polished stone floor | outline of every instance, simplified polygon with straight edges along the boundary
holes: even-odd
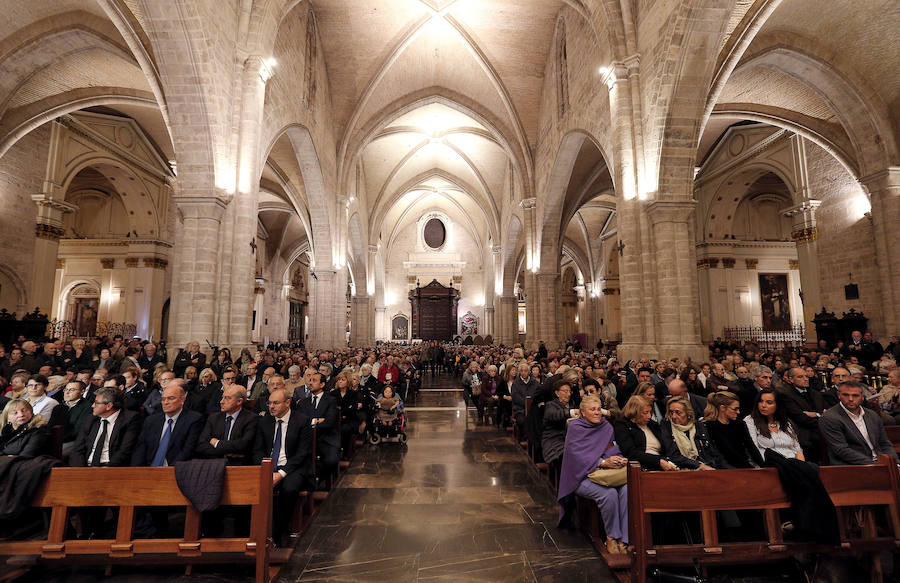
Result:
[[[424,387],[428,389],[408,403],[408,444],[388,443],[366,447],[360,451],[281,571],[278,581],[388,582],[392,583],[489,581],[506,582],[598,582],[615,580],[581,535],[556,531],[557,508],[552,491],[507,434],[490,427],[477,427],[467,415],[454,379],[426,376]]]

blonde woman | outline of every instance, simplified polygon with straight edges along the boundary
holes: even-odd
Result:
[[[13,399],[5,407],[0,416],[0,455],[11,456],[32,457],[46,453],[49,438],[49,434],[46,427],[47,421],[43,416],[34,414],[31,404],[24,399]]]

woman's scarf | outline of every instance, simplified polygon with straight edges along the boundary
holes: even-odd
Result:
[[[696,431],[694,423],[687,425],[680,425],[671,423],[673,429],[672,433],[676,444],[682,455],[693,460],[697,460],[699,456],[694,439]]]
[[[612,425],[603,418],[597,425],[580,418],[571,421],[568,425],[562,462],[558,494],[557,499],[561,500],[574,492],[589,473],[598,467],[603,459],[622,454],[614,441],[614,431]]]

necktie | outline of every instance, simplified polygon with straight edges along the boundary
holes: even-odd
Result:
[[[273,462],[277,467],[281,452],[282,444],[282,430],[283,420],[278,420],[277,423],[276,432],[274,440],[273,450],[272,455]]]
[[[313,407],[314,411],[317,407],[318,401],[319,396],[318,395],[314,395],[312,399],[313,399]]]
[[[160,467],[164,465],[166,457],[166,455],[172,432],[173,419],[168,419],[166,429],[161,439],[157,450],[151,465],[154,467]]]
[[[225,419],[225,427],[223,439],[228,440],[229,438],[233,420],[232,416],[227,415]]]
[[[108,420],[101,419],[102,429],[94,450],[90,465],[95,467],[100,466],[102,453],[108,434]]]

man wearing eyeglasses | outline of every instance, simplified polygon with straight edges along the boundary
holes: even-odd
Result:
[[[243,407],[247,399],[246,391],[240,385],[232,384],[236,373],[227,370],[223,376],[223,382],[226,383],[220,402],[221,411],[209,416],[200,435],[195,452],[198,457],[209,458],[226,458],[228,465],[251,465],[259,417]]]
[[[184,407],[186,397],[185,382],[182,378],[169,381],[161,396],[161,411],[147,417],[132,458],[132,465],[160,467],[173,465],[177,462],[191,459],[203,425],[204,415]]]
[[[64,406],[68,411],[68,418],[64,435],[63,453],[67,453],[71,448],[80,428],[91,415],[91,402],[84,398],[85,384],[79,381],[68,382],[63,391]]]
[[[69,466],[128,466],[141,429],[141,419],[139,414],[124,409],[124,397],[115,385],[115,381],[106,381],[113,386],[107,386],[97,391],[92,406],[92,417],[90,421],[83,424],[78,434],[69,459]]]
[[[302,409],[292,409],[290,399],[283,388],[270,392],[268,399],[268,414],[260,418],[254,451],[254,464],[260,464],[263,458],[272,458],[276,470],[273,474],[273,487],[282,491],[276,499],[273,511],[273,539],[278,546],[286,546],[289,526],[299,492],[305,489],[311,489],[313,482],[312,447],[312,427],[308,417]]]

